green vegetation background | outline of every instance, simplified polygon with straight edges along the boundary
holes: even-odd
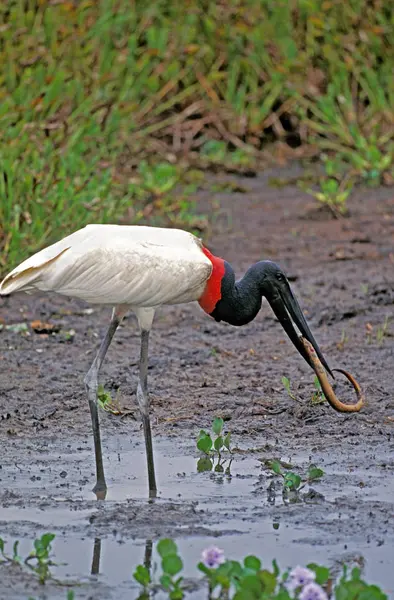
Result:
[[[231,0],[211,1],[51,0],[10,0],[0,5],[0,271],[8,270],[29,253],[88,222],[140,222],[150,216],[164,216],[164,223],[192,226],[190,188],[178,200],[171,192],[190,165],[208,167],[212,164],[255,169],[267,155],[319,156],[325,160],[326,175],[314,195],[341,208],[354,181],[364,180],[372,185],[393,182],[394,94],[394,3],[383,0]]]

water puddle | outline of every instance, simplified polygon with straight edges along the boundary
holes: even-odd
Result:
[[[94,481],[93,458],[89,445],[77,450],[71,446],[68,452],[54,459],[49,446],[45,455],[31,451],[25,463],[4,463],[0,472],[2,489],[0,513],[0,534],[10,546],[15,539],[20,539],[20,555],[27,555],[31,551],[33,539],[50,530],[57,534],[53,545],[57,566],[53,571],[57,578],[88,582],[108,587],[118,600],[130,598],[130,590],[138,589],[132,578],[135,567],[148,559],[152,566],[159,562],[154,543],[163,536],[175,537],[184,561],[186,577],[198,578],[197,564],[203,549],[212,544],[220,546],[228,557],[240,559],[249,554],[258,554],[268,566],[275,557],[282,568],[313,561],[331,565],[355,561],[362,566],[365,578],[389,588],[394,567],[394,536],[388,533],[393,512],[393,482],[371,469],[339,469],[319,463],[328,475],[314,487],[325,497],[316,504],[285,504],[279,491],[270,501],[266,492],[270,481],[256,455],[236,455],[231,465],[231,473],[197,472],[197,459],[191,448],[175,447],[173,441],[160,439],[154,444],[160,497],[151,503],[147,502],[145,457],[142,444],[137,445],[114,440],[105,454],[109,487],[106,501],[96,502],[91,490]],[[305,463],[305,454],[292,455],[293,464]],[[65,598],[63,590],[52,598]]]

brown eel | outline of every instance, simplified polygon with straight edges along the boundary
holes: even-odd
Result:
[[[349,405],[338,400],[330,383],[326,372],[319,359],[312,345],[304,338],[300,336],[300,339],[311,361],[311,365],[319,381],[324,395],[328,402],[336,411],[349,413],[352,412],[358,412],[364,404],[364,395],[359,384],[350,373],[341,369],[332,369],[335,371],[342,373],[351,383],[356,393],[357,399],[357,403]]]

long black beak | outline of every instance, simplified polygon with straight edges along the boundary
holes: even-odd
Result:
[[[287,285],[275,290],[273,294],[265,294],[268,301],[272,309],[291,341],[309,365],[313,368],[311,361],[301,342],[292,322],[292,319],[303,337],[307,339],[312,345],[319,359],[329,374],[334,377],[321,351],[310,330],[299,304],[288,283]]]

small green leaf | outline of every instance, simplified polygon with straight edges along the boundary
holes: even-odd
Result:
[[[175,588],[177,589],[172,590],[169,595],[170,600],[182,600],[184,597],[184,593],[182,589],[178,588]]]
[[[274,574],[277,579],[280,573],[280,570],[278,565],[276,559],[273,559],[272,563],[273,571]],[[275,523],[277,524],[273,524],[278,526],[279,529],[279,523]]]
[[[202,457],[198,460],[197,465],[197,470],[199,473],[202,472],[211,471],[213,467],[213,463],[211,459],[210,458],[206,456],[207,457]]]
[[[308,469],[308,479],[311,481],[319,479],[324,476],[324,471],[314,465],[310,465]]]
[[[279,461],[277,460],[270,460],[268,464],[269,468],[275,473],[279,475],[281,474],[281,466]]]
[[[0,539],[0,552],[3,553],[4,553],[4,549],[5,545],[4,541],[1,537]]]
[[[326,584],[329,579],[330,575],[330,571],[328,568],[318,565],[315,563],[311,563],[307,565],[308,568],[315,572],[316,576],[316,581],[319,585],[323,585]]]
[[[285,388],[288,393],[290,392],[290,379],[285,376],[283,376],[281,380]]]
[[[361,578],[361,572],[360,568],[356,567],[352,569],[351,574],[351,580],[354,581],[359,582]]]
[[[267,570],[263,570],[259,575],[261,581],[262,581],[264,588],[263,586],[264,591],[267,595],[267,593],[273,594],[275,590],[277,585],[277,578],[274,574]]]
[[[202,430],[197,441],[197,448],[201,451],[208,455],[210,451],[211,451],[213,443],[210,435],[206,433],[206,432]]]
[[[177,574],[181,571],[183,567],[183,563],[180,557],[176,554],[170,554],[165,556],[162,560],[162,568],[164,572],[169,575],[173,576]]]
[[[197,566],[198,569],[202,572],[207,575],[211,575],[211,569],[208,568],[204,563],[200,562],[199,562]]]
[[[216,438],[214,442],[214,446],[215,450],[220,451],[224,444],[223,443],[223,438],[220,436]]]
[[[299,475],[292,472],[286,472],[284,476],[284,485],[288,488],[293,490],[297,490],[299,487],[302,481],[300,476]]]
[[[146,587],[151,581],[149,570],[144,566],[139,564],[136,568],[135,572],[133,574],[134,579],[143,586]]]
[[[13,547],[13,560],[14,560],[18,561],[20,557],[19,558],[18,551],[19,542],[18,540],[14,542]]]
[[[41,539],[41,543],[44,547],[49,549],[49,547],[51,543],[55,538],[55,534],[51,533],[46,533],[42,535]]]
[[[223,428],[224,422],[222,418],[215,418],[213,421],[212,425],[212,429],[214,433],[219,437]]]
[[[176,555],[177,553],[177,547],[174,541],[170,539],[166,538],[164,538],[158,542],[157,547],[158,554],[163,558],[169,555]]]
[[[314,379],[314,385],[316,389],[318,392],[322,392],[322,390],[321,385],[319,380],[316,375]]]
[[[160,582],[164,589],[167,590],[171,589],[172,581],[171,577],[167,574],[163,574],[160,578]]]
[[[230,451],[231,437],[231,433],[229,432],[224,438],[223,443],[224,447],[229,451]]]
[[[244,566],[249,569],[256,571],[259,571],[261,568],[261,562],[256,556],[250,555],[244,558]]]
[[[246,592],[250,592],[254,595],[245,597],[250,598],[260,598],[263,591],[265,591],[263,584],[259,576],[253,574],[251,575],[247,575],[242,578],[241,583],[240,589]]]

